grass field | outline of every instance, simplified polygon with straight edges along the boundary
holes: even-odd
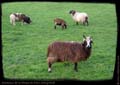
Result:
[[[102,4],[92,3],[81,3],[53,2],[16,2],[12,3],[3,3],[2,6],[2,57],[4,76],[5,78],[16,79],[69,79],[88,80],[92,80],[111,79],[113,76],[115,62],[116,44],[117,27],[116,16],[115,5],[113,4],[106,4],[100,3]],[[81,42],[83,38],[83,34],[87,35],[85,36],[91,35],[93,38],[94,45],[93,43],[92,53],[90,57],[87,61],[83,61],[78,63],[78,72],[75,72],[73,69],[74,64],[67,62],[63,63],[56,63],[52,65],[53,69],[52,73],[48,73],[47,69],[48,69],[46,58],[47,48],[49,44],[50,43],[57,40],[62,41],[79,41]],[[89,14],[89,26],[77,25],[75,23],[68,12],[72,9],[79,11],[83,11]],[[21,25],[21,23],[17,22],[16,26],[12,26],[9,21],[9,16],[11,13],[15,13],[16,12],[20,12],[26,14],[31,17],[32,21],[33,22],[29,25]],[[60,26],[59,28],[58,26],[56,30],[54,28],[53,19],[57,17],[62,18],[66,21],[68,25],[68,29],[64,30],[62,30]],[[65,66],[65,63],[69,64]]]

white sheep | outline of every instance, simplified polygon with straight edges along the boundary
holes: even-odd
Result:
[[[87,24],[88,27],[88,14],[84,12],[78,12],[74,10],[71,10],[69,13],[69,15],[70,13],[73,19],[76,23],[78,26],[78,23],[82,23],[83,25]]]

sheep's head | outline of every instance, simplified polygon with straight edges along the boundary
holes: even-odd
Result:
[[[74,16],[74,14],[77,12],[74,10],[70,10],[69,13],[70,14]]]
[[[87,48],[91,48],[92,46],[93,41],[91,37],[90,36],[86,37],[87,36],[83,35],[83,39],[84,37],[83,41],[83,45]]]
[[[23,19],[25,23],[30,24],[32,22],[30,18],[31,17],[25,16]]]

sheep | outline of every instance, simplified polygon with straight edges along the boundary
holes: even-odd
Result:
[[[81,23],[85,26],[86,23],[88,27],[89,22],[88,24],[88,14],[84,12],[78,12],[74,10],[70,10],[69,13],[69,15],[70,13],[73,19],[76,23],[77,26],[79,22],[80,23]]]
[[[49,44],[47,52],[47,58],[48,68],[48,72],[51,72],[51,67],[53,63],[58,62],[63,62],[65,61],[74,63],[74,69],[77,73],[78,69],[77,68],[77,64],[79,61],[86,60],[88,59],[91,54],[92,46],[92,42],[93,42],[91,37],[87,36],[89,37],[85,37],[83,34],[84,40],[83,38],[83,42],[79,43],[81,42],[69,41],[70,42],[66,41],[68,42],[64,41],[66,42],[60,41],[56,41],[50,44]]]
[[[10,16],[10,23],[15,26],[16,24],[15,23],[16,21],[21,22],[22,22],[22,26],[24,22],[25,23],[30,24],[31,22],[31,21],[30,17],[26,16],[25,14],[19,13],[13,13],[11,14],[10,14],[9,18]]]
[[[57,18],[54,19],[54,24],[55,24],[54,28],[55,30],[57,25],[58,25],[62,27],[62,29],[66,29],[67,28],[67,24],[66,23],[63,19]]]

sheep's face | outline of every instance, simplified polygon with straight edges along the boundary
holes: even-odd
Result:
[[[71,10],[70,12],[69,10],[69,15],[70,13],[73,17],[76,12],[75,10]]]
[[[23,19],[25,23],[30,24],[32,22],[30,18],[31,17],[24,17],[24,19]]]
[[[84,42],[84,46],[87,48],[91,48],[92,47],[92,43],[93,43],[92,39],[89,35],[88,37],[82,36],[84,37],[83,42]]]

